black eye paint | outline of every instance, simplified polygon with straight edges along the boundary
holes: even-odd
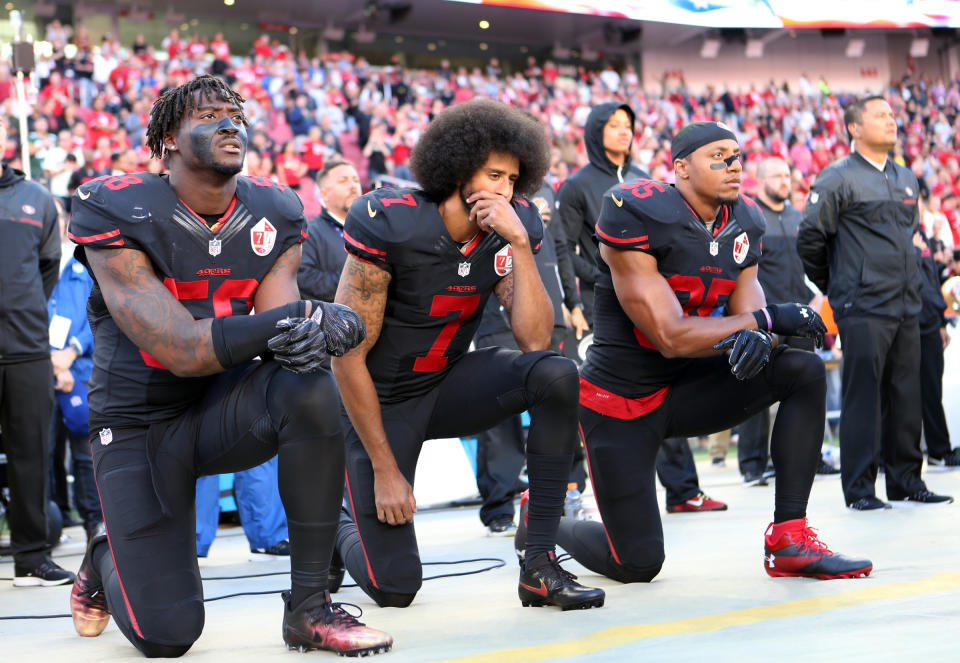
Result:
[[[233,175],[240,172],[247,145],[247,132],[243,124],[234,122],[230,116],[222,118],[219,123],[196,123],[190,130],[190,140],[193,153],[202,165],[224,175]],[[234,132],[234,137],[241,143],[240,162],[236,164],[229,164],[219,163],[213,155],[212,144],[216,136],[221,132],[230,132]]]
[[[730,167],[735,160],[740,160],[741,166],[744,164],[745,158],[742,153],[735,153],[724,159],[723,158],[721,163],[711,163],[708,168],[715,170],[724,170]]]

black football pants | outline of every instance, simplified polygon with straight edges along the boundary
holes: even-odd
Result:
[[[804,517],[822,443],[825,404],[824,362],[813,353],[777,347],[768,366],[757,377],[743,382],[733,376],[725,356],[693,360],[670,388],[663,403],[651,413],[632,420],[615,419],[581,406],[580,419],[594,490],[603,522],[562,519],[556,542],[586,568],[622,582],[648,582],[658,574],[664,560],[664,546],[654,478],[656,453],[665,437],[691,437],[726,430],[776,401],[782,402],[773,432],[772,455],[777,471],[774,521],[781,521]]]
[[[343,440],[340,427],[338,394],[332,377],[326,371],[303,376],[289,372],[272,362],[254,362],[217,375],[202,400],[177,418],[146,427],[91,430],[95,472],[109,539],[89,552],[105,588],[109,608],[123,634],[148,657],[170,657],[183,655],[200,635],[204,622],[203,592],[196,554],[195,486],[198,476],[234,472],[256,466],[279,454],[279,489],[288,520],[291,550],[291,582],[295,592],[325,590],[343,491]]]
[[[496,347],[471,351],[458,360],[439,385],[425,395],[397,403],[380,405],[384,428],[401,473],[413,486],[417,461],[424,440],[467,436],[478,433],[529,409],[532,423],[527,438],[527,461],[530,483],[527,548],[528,558],[554,548],[556,529],[562,512],[565,489],[577,440],[576,423],[579,380],[575,363],[550,351],[527,353]],[[422,568],[413,523],[392,526],[379,520],[375,502],[373,468],[358,436],[343,413],[347,453],[347,483],[348,517],[342,520],[336,545],[349,573],[379,606],[406,607],[412,602],[422,583]]]

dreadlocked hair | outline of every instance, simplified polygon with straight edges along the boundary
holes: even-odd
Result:
[[[197,107],[197,101],[206,98],[212,98],[235,104],[242,110],[244,127],[250,125],[242,109],[246,100],[226,84],[222,79],[209,75],[201,75],[178,87],[168,89],[153,103],[146,134],[147,144],[153,158],[163,158],[164,136],[176,130],[186,112]]]

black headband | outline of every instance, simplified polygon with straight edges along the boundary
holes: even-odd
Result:
[[[738,142],[735,134],[723,122],[697,122],[689,124],[682,129],[675,135],[671,144],[672,160],[684,158],[702,146],[718,140],[731,139]]]

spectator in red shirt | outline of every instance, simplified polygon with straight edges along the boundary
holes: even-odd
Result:
[[[326,147],[323,141],[322,132],[319,126],[314,125],[310,127],[306,139],[301,144],[301,154],[311,180],[315,180],[316,176],[323,167],[325,156]]]
[[[276,157],[276,169],[279,182],[294,189],[299,189],[301,181],[307,173],[307,165],[297,152],[295,141],[290,140],[283,144],[282,152]]]

